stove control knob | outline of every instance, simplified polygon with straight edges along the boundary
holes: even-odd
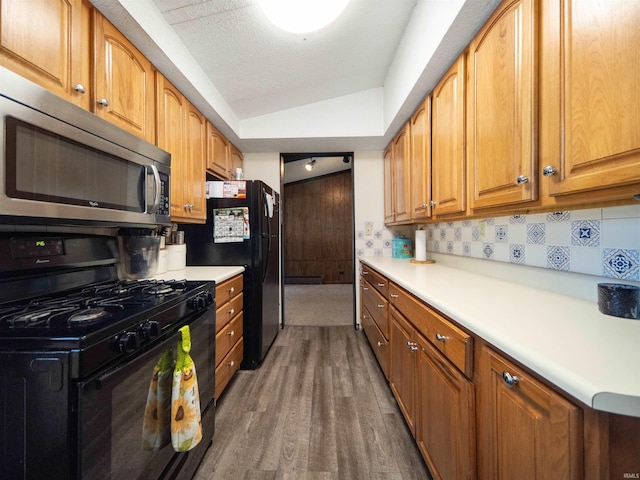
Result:
[[[160,327],[158,321],[148,320],[142,324],[141,327],[142,332],[145,338],[150,339],[154,339],[160,335]]]
[[[121,353],[130,353],[135,351],[139,346],[139,338],[137,332],[124,332],[119,336],[118,341],[118,347]]]
[[[211,305],[213,303],[214,299],[214,298],[211,292],[208,291],[204,293],[205,299],[207,305]]]

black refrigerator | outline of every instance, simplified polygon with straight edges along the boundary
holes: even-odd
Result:
[[[222,265],[245,265],[243,292],[243,324],[244,358],[240,368],[251,369],[258,368],[279,331],[279,270],[280,264],[279,227],[279,194],[261,180],[246,181],[216,182],[208,184],[209,194],[219,198],[207,198],[207,223],[203,225],[181,225],[179,229],[184,230],[187,247],[187,266]]]

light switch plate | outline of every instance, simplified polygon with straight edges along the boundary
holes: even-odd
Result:
[[[365,222],[365,236],[372,236],[373,234],[373,222]]]

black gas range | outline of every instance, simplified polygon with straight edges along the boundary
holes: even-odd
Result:
[[[213,406],[215,350],[215,283],[181,280],[120,280],[117,273],[117,240],[108,236],[24,233],[0,235],[0,387],[0,418],[2,425],[0,444],[0,478],[191,478],[213,436],[214,410]],[[149,449],[144,440],[143,425],[148,409],[149,390],[156,364],[169,353],[175,359],[179,328],[189,325],[191,331],[192,355],[196,366],[202,414],[203,441],[189,452],[176,453],[170,443]],[[167,419],[162,428],[171,428],[171,419]]]

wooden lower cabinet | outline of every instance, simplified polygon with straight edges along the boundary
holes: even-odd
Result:
[[[416,430],[416,414],[415,410],[416,400],[416,358],[418,349],[416,341],[416,331],[393,306],[389,310],[390,320],[390,372],[389,376],[390,386],[411,432],[415,438]]]
[[[216,300],[217,304],[216,315],[216,355],[215,388],[214,398],[218,399],[233,376],[238,370],[243,359],[243,275],[239,274],[225,281],[216,286]]]
[[[417,369],[416,382],[417,393],[416,404],[416,441],[420,450],[428,465],[434,479],[452,480],[473,479],[476,475],[476,445],[474,385],[441,354],[429,341],[418,335]]]
[[[480,477],[488,479],[536,479],[541,480],[557,478],[578,480],[584,478],[583,467],[583,430],[581,409],[536,379],[494,350],[484,344],[480,354],[478,419],[478,452]]]

